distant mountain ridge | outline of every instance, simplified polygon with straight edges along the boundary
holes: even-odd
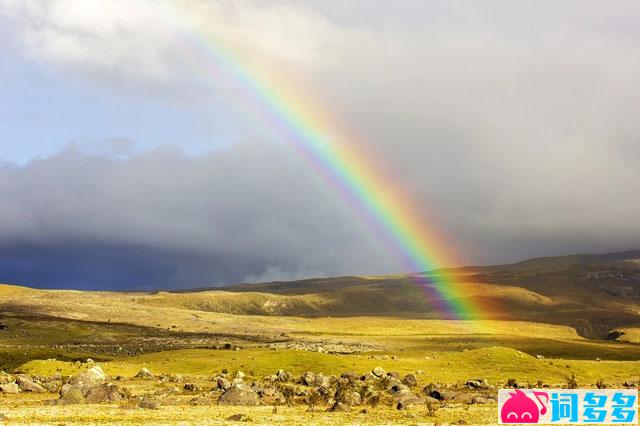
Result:
[[[614,337],[618,339],[640,334],[640,249],[626,252],[602,254],[583,254],[568,256],[536,258],[508,265],[443,269],[430,274],[446,274],[461,286],[456,297],[461,300],[447,300],[450,304],[469,303],[478,307],[479,316],[471,319],[521,320],[573,326],[582,336],[603,338]],[[169,292],[164,291],[119,293],[105,292],[74,292],[88,298],[135,299],[137,305],[150,309],[155,307],[241,315],[308,317],[339,317],[372,316],[436,319],[443,317],[428,296],[429,292],[417,285],[410,274],[384,276],[349,276],[251,284],[240,284],[222,288],[204,288],[187,291]],[[62,312],[57,304],[65,302],[64,295],[71,295],[70,291],[50,292],[6,285],[0,292],[0,310],[40,313],[44,310]],[[53,294],[60,294],[58,302],[49,301]]]

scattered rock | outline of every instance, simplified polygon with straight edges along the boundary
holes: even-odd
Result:
[[[145,409],[150,409],[155,410],[159,408],[161,404],[160,401],[153,399],[148,398],[144,398],[139,402],[139,407]]]
[[[136,375],[135,377],[138,378],[148,379],[152,379],[154,376],[147,368],[143,367]]]
[[[229,389],[232,385],[231,384],[227,379],[223,377],[219,377],[217,380],[217,388],[225,391]]]
[[[401,394],[404,393],[410,392],[410,391],[409,387],[401,383],[397,383],[390,386],[388,390],[392,395],[396,396]]]
[[[487,404],[491,402],[491,400],[487,398],[480,396],[476,396],[472,398],[471,403],[476,404]]]
[[[520,387],[516,379],[511,378],[509,379],[508,379],[505,386],[507,387],[516,388],[520,388]]]
[[[377,367],[372,370],[372,374],[377,377],[380,378],[386,375],[386,374],[384,369],[380,367]]]
[[[226,418],[225,420],[228,421],[235,421],[250,422],[253,420],[245,414],[239,413],[240,414],[235,414]]]
[[[0,375],[0,385],[7,384],[11,383],[15,381],[13,377],[5,372],[1,370]]]
[[[183,387],[183,389],[189,392],[198,392],[202,391],[202,388],[199,386],[193,383],[186,383]]]
[[[315,373],[308,371],[301,376],[301,382],[307,386],[315,386],[316,377]]]
[[[45,393],[46,389],[40,384],[35,382],[27,376],[18,376],[15,383],[19,386],[22,391],[26,392],[41,393]]]
[[[339,401],[349,406],[356,406],[361,404],[361,396],[358,392],[352,391],[348,391],[343,394],[341,400]]]
[[[411,392],[402,392],[396,396],[396,408],[400,410],[401,409],[405,409],[411,406],[416,405],[422,405],[425,403],[425,399],[420,397],[415,394]]]
[[[8,383],[6,384],[0,385],[0,392],[5,393],[9,393],[13,394],[21,392],[19,386],[15,383]]]
[[[415,374],[409,373],[403,378],[402,383],[410,387],[416,386],[418,382],[416,377]]]
[[[316,375],[316,380],[315,384],[316,386],[328,388],[331,384],[331,380],[330,377],[326,376],[321,373],[320,373]]]
[[[94,403],[113,402],[122,400],[123,396],[121,391],[116,384],[103,384],[105,383],[89,388],[84,395],[86,403]]]
[[[536,357],[535,355],[536,359],[544,359],[546,358],[542,355],[536,355]]]
[[[209,399],[204,397],[194,397],[194,398],[190,400],[190,405],[194,406],[198,406],[211,405],[212,403],[213,402]]]
[[[71,381],[69,385],[83,388],[87,388],[95,386],[101,383],[106,380],[106,376],[103,371],[99,366],[95,366],[75,376]]]
[[[241,405],[254,406],[259,404],[259,396],[257,393],[245,386],[234,385],[230,388],[223,394],[221,396],[218,401],[218,405]]]
[[[59,405],[84,404],[86,401],[82,392],[79,387],[74,387],[67,390],[54,404]]]
[[[343,378],[350,380],[348,381],[353,381],[357,380],[358,377],[356,373],[350,371],[348,372],[343,372],[340,377]]]
[[[292,375],[289,373],[283,370],[279,370],[276,374],[277,377],[279,381],[283,382],[287,382],[291,380],[292,379]]]
[[[329,412],[350,412],[351,408],[347,405],[340,402],[336,402],[333,406],[326,410]]]
[[[466,387],[473,389],[490,389],[491,387],[487,381],[486,379],[474,379],[472,380],[468,380],[465,384]]]

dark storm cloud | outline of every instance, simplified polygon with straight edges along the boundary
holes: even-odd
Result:
[[[176,150],[163,148],[123,160],[107,155],[87,155],[72,147],[45,160],[35,160],[23,166],[0,166],[0,199],[3,207],[0,211],[0,281],[50,287],[66,286],[88,288],[180,288],[255,280],[279,279],[349,272],[381,272],[395,267],[364,226],[324,184],[309,173],[308,168],[274,146],[239,144],[228,150],[201,157],[189,157]]]

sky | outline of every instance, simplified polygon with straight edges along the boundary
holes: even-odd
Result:
[[[337,131],[349,133],[404,192],[457,253],[454,265],[507,263],[531,257],[640,248],[640,27],[640,4],[634,1],[441,1],[323,0],[199,1],[0,0],[0,281],[45,288],[126,289],[184,288],[324,276],[404,272],[405,265],[392,255],[361,215],[272,129],[259,124],[251,113],[251,87],[218,70],[208,48],[223,46],[238,60],[287,84],[311,109],[335,117]]]

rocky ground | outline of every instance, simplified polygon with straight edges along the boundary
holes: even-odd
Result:
[[[416,376],[420,371],[403,375],[377,367],[363,374],[344,372],[338,376],[309,371],[297,376],[283,370],[261,378],[249,378],[241,371],[223,371],[209,376],[183,376],[179,374],[155,374],[144,367],[133,377],[109,377],[91,360],[86,361],[81,372],[74,376],[42,376],[0,373],[0,420],[8,422],[26,420],[15,416],[12,406],[31,407],[50,407],[54,410],[67,406],[84,406],[86,411],[91,411],[88,406],[96,404],[116,406],[123,409],[140,410],[157,410],[187,406],[213,409],[220,408],[222,413],[229,413],[228,407],[238,407],[238,412],[225,417],[224,421],[247,421],[255,411],[251,407],[272,407],[271,415],[276,415],[279,410],[295,410],[306,413],[348,413],[366,418],[382,410],[393,410],[399,414],[406,413],[405,419],[435,422],[448,411],[467,410],[472,406],[493,407],[484,411],[488,415],[495,409],[497,386],[524,387],[515,381],[502,384],[491,384],[482,378],[474,379],[455,385],[447,385],[436,383],[419,383]],[[637,387],[638,383],[624,383],[629,387]],[[546,386],[540,383],[527,386]],[[385,414],[387,421],[392,418]],[[460,425],[467,420],[459,420]]]

